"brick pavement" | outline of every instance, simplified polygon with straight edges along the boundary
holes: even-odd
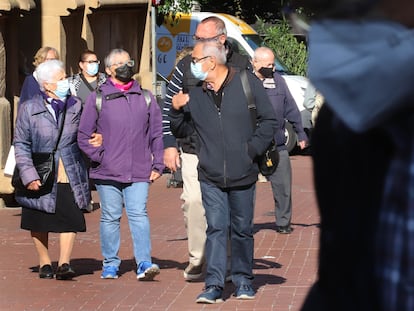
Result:
[[[268,215],[273,209],[273,200],[269,183],[258,183],[255,221],[254,287],[258,290],[254,301],[238,301],[232,295],[234,288],[231,283],[227,285],[224,294],[225,302],[213,305],[195,304],[195,297],[203,290],[203,282],[188,283],[183,280],[182,274],[187,262],[186,238],[179,198],[182,189],[166,188],[166,175],[151,186],[148,207],[151,223],[153,261],[161,266],[161,273],[154,282],[140,282],[136,281],[135,266],[132,254],[131,243],[126,216],[122,220],[122,238],[120,255],[123,260],[120,269],[120,277],[116,280],[100,280],[101,260],[99,241],[99,210],[85,214],[88,232],[79,234],[75,243],[71,262],[78,275],[71,281],[44,280],[38,278],[38,260],[28,232],[19,229],[20,219],[20,208],[10,208],[0,209],[0,310],[115,310],[119,311],[130,310],[254,310],[299,311],[310,285],[315,281],[316,273],[319,227],[319,218],[316,206],[311,170],[312,164],[309,156],[291,156],[293,171],[293,222],[294,232],[290,235],[278,235],[274,229],[274,216]],[[58,264],[58,234],[50,234],[50,250],[54,267]]]

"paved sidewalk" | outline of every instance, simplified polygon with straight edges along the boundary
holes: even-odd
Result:
[[[161,274],[157,276],[154,282],[137,282],[135,273],[136,269],[132,254],[130,234],[126,217],[122,219],[122,238],[120,255],[123,260],[120,269],[120,277],[116,280],[100,280],[101,260],[99,237],[99,209],[85,216],[87,223],[87,232],[78,234],[72,257],[72,264],[78,275],[71,281],[44,280],[38,278],[38,260],[29,233],[20,229],[20,208],[10,208],[0,209],[0,310],[88,310],[157,310],[254,310],[299,311],[310,285],[315,281],[316,273],[319,227],[319,218],[316,206],[311,169],[312,165],[310,156],[291,156],[293,171],[293,222],[294,232],[288,236],[275,233],[274,216],[270,215],[274,207],[270,183],[257,183],[255,222],[254,286],[257,291],[256,299],[251,301],[238,301],[232,295],[234,287],[231,283],[227,284],[224,294],[225,302],[212,305],[195,304],[195,298],[203,290],[204,282],[190,282],[183,281],[183,271],[187,263],[187,244],[180,199],[181,189],[167,188],[167,175],[151,186],[148,207],[151,224],[153,261],[161,266]],[[58,257],[58,234],[50,234],[50,251],[55,269]]]

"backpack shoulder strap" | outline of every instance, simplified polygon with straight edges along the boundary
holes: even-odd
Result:
[[[100,89],[98,88],[96,91],[96,108],[99,116],[100,111],[101,113],[102,105],[102,94]]]
[[[256,129],[256,107],[255,103],[251,90],[247,75],[247,71],[245,70],[241,70],[240,72],[240,76],[244,93],[247,99],[248,107],[249,110],[251,115],[251,121],[254,129],[255,127]]]
[[[151,99],[149,91],[146,89],[142,89],[143,95],[144,95],[147,106],[147,108],[149,108],[151,104]]]

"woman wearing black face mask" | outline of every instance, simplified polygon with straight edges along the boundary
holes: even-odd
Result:
[[[134,62],[126,51],[119,49],[114,49],[105,59],[106,72],[110,76],[100,88],[102,96],[102,104],[99,114],[96,108],[96,93],[92,93],[86,101],[79,126],[78,141],[80,147],[91,160],[90,176],[94,181],[101,200],[101,223],[100,230],[102,255],[104,259],[101,278],[108,279],[118,278],[118,271],[121,260],[118,255],[120,240],[120,221],[124,203],[132,237],[134,253],[137,266],[137,280],[152,280],[160,271],[158,266],[151,261],[151,246],[149,220],[147,215],[146,206],[149,184],[159,178],[164,168],[163,159],[162,123],[161,110],[154,97],[150,93],[151,103],[147,104],[142,88],[132,77],[134,73]],[[103,140],[102,147],[92,148],[87,143],[91,135],[98,130],[102,135]]]
[[[130,81],[131,81],[132,77],[134,74],[134,69],[133,71],[134,66],[134,62],[133,60],[129,60],[128,62],[121,66],[115,69],[115,78],[120,81],[126,83]]]

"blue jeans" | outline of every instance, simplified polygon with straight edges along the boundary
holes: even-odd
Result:
[[[253,223],[255,184],[244,187],[235,188],[221,189],[211,184],[201,181],[202,200],[205,210],[207,221],[207,235],[205,255],[207,264],[205,286],[217,285],[224,288],[226,271],[228,232],[230,228],[231,260],[231,270],[232,280],[235,286],[246,285],[251,285],[253,278],[253,253],[254,249],[253,228]]]
[[[101,250],[104,258],[103,262],[103,266],[114,266],[119,267],[121,260],[118,255],[120,244],[120,222],[123,210],[124,204],[126,212],[133,243],[134,255],[137,267],[141,261],[147,261],[151,262],[151,255],[150,226],[146,206],[148,195],[149,183],[145,182],[127,183],[126,184],[113,181],[103,180],[95,180],[95,184],[100,198],[101,208],[100,230]]]

